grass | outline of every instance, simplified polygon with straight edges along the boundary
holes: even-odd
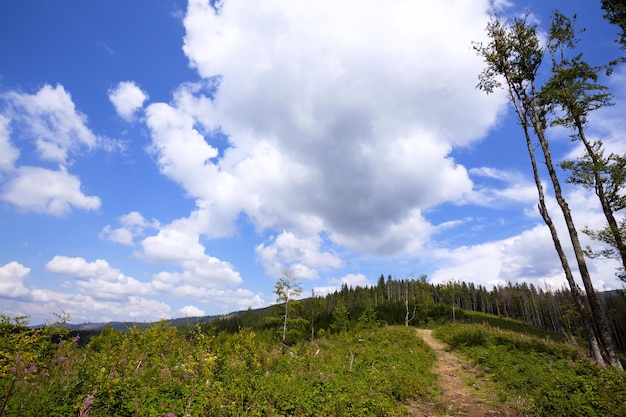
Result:
[[[610,368],[600,368],[573,346],[545,338],[495,327],[485,324],[450,324],[438,327],[434,332],[435,336],[453,348],[465,354],[474,365],[485,371],[483,377],[491,379],[498,387],[500,399],[516,402],[525,416],[626,416],[626,374]]]
[[[199,327],[173,327],[162,321],[145,328],[136,327],[123,332],[108,327],[83,347],[61,327],[29,329],[22,320],[0,319],[0,416],[145,416],[166,417],[201,416],[407,416],[406,403],[434,402],[438,394],[434,367],[436,356],[411,327],[397,326],[373,327],[319,338],[315,342],[303,341],[287,346],[268,336],[244,329],[234,334],[205,332]],[[626,416],[626,373],[599,367],[559,335],[503,318],[466,312],[456,317],[465,322],[437,325],[433,334],[454,349],[462,352],[479,371],[480,377],[493,381],[500,400],[517,403],[524,416]]]
[[[530,325],[514,319],[478,312],[463,310],[457,321],[463,323],[482,324],[486,323],[492,327],[504,330],[509,330],[518,333],[547,339],[558,342],[567,342],[567,337],[560,333],[547,330],[537,326]]]
[[[0,395],[6,399],[6,408],[0,412],[0,416],[41,416],[78,415],[82,417],[117,416],[329,416],[400,416],[408,414],[403,404],[410,400],[420,401],[434,397],[436,376],[431,371],[436,355],[415,333],[414,328],[382,327],[330,336],[313,342],[301,342],[289,347],[276,342],[266,343],[252,331],[243,330],[235,334],[209,335],[196,328],[178,328],[158,323],[146,329],[134,328],[125,333],[108,328],[92,339],[87,347],[82,348],[72,339],[46,346],[47,355],[32,355],[31,363],[5,364],[13,377],[0,379]],[[8,332],[1,335],[6,341],[17,336],[20,332]],[[16,350],[30,351],[37,347],[15,346]],[[21,358],[18,352],[13,358]]]

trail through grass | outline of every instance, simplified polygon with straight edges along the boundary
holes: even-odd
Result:
[[[472,417],[495,416],[519,416],[518,412],[510,406],[499,401],[494,391],[487,381],[481,380],[476,371],[462,358],[432,336],[432,331],[427,329],[418,329],[417,331],[424,341],[428,345],[437,353],[437,359],[435,370],[438,375],[437,385],[441,391],[441,396],[437,398],[435,402],[424,402],[420,404],[411,404],[410,411],[414,416],[461,416]]]

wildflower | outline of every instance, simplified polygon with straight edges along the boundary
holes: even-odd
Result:
[[[86,399],[83,404],[83,405],[79,411],[79,417],[87,417],[89,413],[90,408],[93,403],[94,396],[95,395],[91,394]]]
[[[35,364],[31,364],[27,370],[26,372],[29,373],[34,372],[36,369],[37,368]]]
[[[80,338],[80,336],[78,333],[74,338],[74,342],[77,342],[75,343],[79,342]]]
[[[168,413],[167,412],[166,417],[175,417],[175,414],[173,413]]]

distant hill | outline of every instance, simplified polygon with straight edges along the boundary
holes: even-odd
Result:
[[[92,323],[67,324],[67,327],[74,331],[99,331],[106,327],[111,327],[116,330],[120,330],[124,331],[134,327],[146,328],[153,324],[152,322],[136,322],[132,321],[128,322],[119,322]],[[166,320],[170,325],[178,327],[183,326],[200,324],[210,322],[217,319],[221,319],[239,315],[249,312],[253,312],[255,313],[265,311],[271,307],[264,307],[259,309],[249,310],[242,310],[221,315],[217,315],[194,317],[190,317],[178,318]]]

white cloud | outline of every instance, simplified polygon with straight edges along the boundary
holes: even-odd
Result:
[[[17,299],[28,298],[31,294],[31,290],[25,285],[24,280],[30,274],[30,269],[14,261],[1,266],[0,267],[0,298],[13,298]]]
[[[156,263],[167,263],[180,266],[184,272],[162,272],[159,276],[166,277],[166,281],[181,285],[186,282],[197,286],[218,287],[233,286],[242,283],[242,278],[230,263],[220,260],[205,253],[205,248],[200,242],[200,237],[197,231],[197,224],[191,219],[179,219],[161,228],[156,235],[146,237],[141,243],[141,250],[136,253],[140,258]]]
[[[60,84],[55,87],[45,85],[36,93],[31,95],[12,91],[4,95],[4,99],[11,105],[10,115],[14,122],[19,123],[24,132],[23,136],[33,141],[41,159],[48,161],[65,164],[69,163],[68,159],[71,152],[76,152],[84,148],[91,149],[97,147],[100,140],[86,125],[87,117],[77,111],[70,95]]]
[[[147,221],[138,211],[133,211],[119,217],[119,221],[121,227],[114,229],[109,225],[105,226],[98,236],[102,239],[108,240],[128,246],[134,246],[134,242],[135,238],[145,236],[145,229],[157,229],[160,227],[160,223],[156,220]]]
[[[488,1],[466,1],[419,3],[391,0],[382,9],[379,4],[356,1],[336,2],[322,1],[311,4],[300,1],[266,1],[253,5],[237,0],[222,3],[218,14],[205,0],[190,1],[185,21],[186,33],[184,49],[192,64],[204,78],[220,75],[222,80],[216,99],[226,118],[239,117],[245,128],[252,127],[258,133],[287,133],[295,127],[304,128],[310,133],[333,132],[331,140],[339,135],[361,134],[378,127],[402,131],[416,124],[425,130],[441,132],[449,140],[462,142],[473,139],[492,123],[494,114],[485,114],[473,105],[493,110],[496,102],[475,91],[476,75],[483,65],[470,48],[469,41],[483,39]],[[457,94],[467,93],[465,104],[456,100]],[[362,116],[371,116],[369,123],[362,123]],[[380,108],[390,106],[389,112],[381,113]],[[237,111],[236,104],[245,106]]]
[[[14,316],[29,315],[31,324],[40,324],[52,319],[51,314],[60,311],[70,313],[72,323],[100,321],[127,321],[131,320],[152,321],[162,318],[170,318],[170,306],[160,301],[147,299],[136,295],[138,289],[133,285],[127,286],[128,282],[120,282],[120,291],[126,288],[130,295],[123,297],[100,297],[105,291],[110,290],[110,285],[119,278],[119,272],[109,267],[105,261],[99,260],[89,263],[81,258],[56,257],[47,264],[52,272],[72,274],[81,282],[91,281],[91,286],[78,294],[71,292],[59,292],[47,289],[34,288],[25,284],[31,269],[15,261],[0,266],[0,296],[3,300],[3,314]]]
[[[13,170],[16,161],[19,157],[20,153],[18,149],[14,147],[10,140],[10,119],[0,114],[0,176],[4,172]]]
[[[259,230],[283,231],[275,241],[260,244],[256,254],[270,275],[288,266],[304,277],[315,278],[320,270],[341,267],[339,256],[319,248],[327,244],[384,256],[407,256],[420,250],[434,228],[421,215],[422,210],[447,201],[459,201],[473,189],[467,170],[448,155],[454,146],[465,146],[481,138],[495,121],[507,98],[503,95],[487,96],[473,87],[483,64],[470,48],[470,41],[483,39],[488,1],[416,4],[395,0],[382,7],[374,3],[325,1],[304,5],[297,1],[271,0],[251,5],[238,0],[219,3],[219,13],[206,1],[190,1],[185,20],[185,53],[204,81],[181,84],[170,103],[154,103],[146,108],[146,122],[152,134],[151,150],[162,173],[176,181],[195,200],[197,207],[186,219],[176,220],[194,226],[176,238],[177,224],[142,242],[144,252],[165,260],[178,250],[167,243],[189,238],[189,250],[199,256],[204,251],[197,242],[199,234],[210,238],[232,236],[241,213]],[[155,243],[164,238],[164,247]]]
[[[173,106],[163,103],[153,103],[146,110],[146,121],[152,133],[152,151],[157,157],[157,162],[162,172],[179,183],[193,196],[202,196],[205,192],[204,190],[216,174],[216,167],[209,160],[217,156],[219,151],[206,142],[204,138],[194,127],[195,122],[192,116]]]
[[[273,236],[265,243],[260,244],[255,248],[255,252],[258,259],[265,268],[266,274],[273,277],[278,277],[288,268],[297,278],[317,278],[317,270],[335,269],[342,266],[343,262],[336,254],[322,249],[323,240],[319,235],[309,238],[298,237],[293,233],[284,231],[277,236]]]
[[[559,262],[547,230],[544,226],[539,225],[521,235],[500,241],[488,242],[476,245],[459,247],[452,250],[444,250],[433,253],[439,263],[446,266],[438,269],[430,275],[431,282],[437,283],[455,280],[480,284],[488,288],[499,285],[505,285],[510,282],[542,280],[540,284],[548,280],[563,282],[563,277]]]
[[[88,151],[99,148],[109,151],[119,149],[121,144],[112,139],[95,135],[87,126],[87,117],[77,110],[70,94],[60,84],[53,87],[47,84],[34,94],[12,91],[2,94],[1,98],[5,104],[4,114],[0,115],[0,174],[7,174],[2,177],[4,182],[0,197],[23,210],[59,216],[67,215],[73,208],[88,210],[99,209],[101,203],[98,197],[85,195],[81,190],[81,180],[76,176],[68,173],[67,167],[73,163],[72,158],[84,151]],[[48,168],[33,165],[23,166],[15,166],[23,148],[19,142],[30,142],[34,147],[36,156],[43,162],[58,163],[59,169],[55,171]]]
[[[314,287],[313,291],[316,296],[323,296],[340,290],[343,285],[354,288],[358,286],[359,287],[370,287],[376,284],[367,279],[364,274],[348,274],[338,279],[330,279],[327,286],[320,286]]]
[[[538,198],[537,189],[535,183],[531,181],[520,173],[487,167],[471,168],[470,173],[476,181],[472,192],[467,194],[464,199],[466,203],[481,206],[494,208],[499,207],[513,203],[526,205],[531,204],[536,202]],[[503,183],[505,187],[497,187],[491,182],[499,183]],[[481,184],[482,180],[487,180],[487,184]]]
[[[435,249],[422,254],[443,267],[439,267],[429,274],[430,280],[435,283],[456,280],[481,284],[489,288],[495,285],[505,285],[509,282],[527,282],[543,288],[559,288],[568,286],[548,228],[539,218],[535,226],[513,237],[449,249]],[[606,221],[600,209],[595,195],[579,188],[570,188],[564,196],[572,209],[581,242],[584,247],[588,244],[597,247],[597,242],[592,241],[580,231],[584,225],[594,228],[602,228]],[[587,259],[586,262],[596,290],[620,289],[624,284],[614,275],[618,264],[615,260]],[[567,230],[559,208],[553,198],[548,198],[546,202],[551,216],[557,228],[560,239],[576,281],[582,286],[579,278],[579,273]]]
[[[120,300],[130,296],[141,296],[155,293],[154,290],[150,284],[141,282],[131,277],[125,275],[119,270],[110,266],[107,261],[100,259],[88,263],[84,258],[75,257],[56,256],[46,264],[46,269],[51,272],[68,275],[76,279],[77,284],[82,294],[88,295],[96,299],[105,299]]]
[[[67,215],[71,211],[72,207],[85,210],[96,210],[100,208],[101,202],[97,196],[86,196],[81,190],[81,184],[79,178],[68,173],[66,169],[62,166],[56,171],[38,167],[23,166],[16,169],[5,185],[1,195],[2,199],[11,203],[23,210],[59,216]]]
[[[178,316],[183,317],[201,317],[206,315],[205,311],[197,307],[188,305],[178,310]]]
[[[249,308],[259,308],[267,305],[261,296],[249,290],[239,288],[234,290],[200,287],[193,285],[179,285],[170,290],[172,295],[189,300],[194,300],[211,305],[213,309],[220,308],[223,313],[229,313],[236,310],[241,310]]]
[[[114,106],[116,111],[119,116],[128,121],[132,120],[137,110],[141,108],[143,104],[149,97],[141,88],[131,81],[122,81],[114,88],[109,91],[109,99]]]

